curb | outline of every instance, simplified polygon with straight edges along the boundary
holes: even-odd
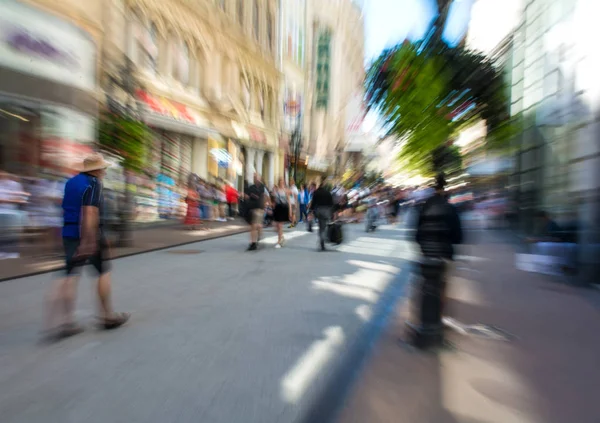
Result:
[[[342,409],[344,402],[372,351],[373,347],[385,328],[399,300],[406,294],[410,278],[413,273],[413,264],[408,262],[406,266],[390,284],[375,306],[374,316],[367,322],[358,335],[350,344],[321,388],[317,389],[317,392],[296,423],[325,423],[334,422],[339,413]]]
[[[111,258],[111,260],[115,260],[134,256],[168,249],[172,248],[196,243],[206,241],[237,235],[243,233],[249,232],[249,229],[245,228],[241,228],[224,234],[222,233],[213,235],[209,235],[202,239],[188,240],[182,242],[133,252],[122,254],[118,254]],[[0,278],[0,283],[48,273],[64,270],[64,266],[60,266],[54,268],[34,271],[14,276]]]

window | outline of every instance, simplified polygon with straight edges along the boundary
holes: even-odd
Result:
[[[152,23],[146,23],[143,19],[138,17],[136,21],[136,31],[135,35],[136,39],[137,60],[139,65],[143,68],[155,74],[157,70],[158,46],[158,32],[156,26]]]
[[[260,114],[263,121],[264,121],[265,117],[265,98],[262,90],[260,90],[259,93],[259,102]]]
[[[189,74],[190,66],[190,51],[187,43],[176,39],[172,44],[173,61],[172,66],[172,77],[184,85],[188,85],[190,73]]]
[[[272,17],[271,13],[267,13],[267,22],[266,20],[267,27],[267,34],[268,50],[271,51],[273,50],[273,26]]]
[[[238,0],[237,5],[238,20],[239,24],[243,26],[244,24],[244,0]]]
[[[258,3],[256,0],[254,1],[253,14],[253,20],[254,34],[257,41],[261,40],[260,39],[260,30],[259,26],[260,22],[259,16],[259,8]]]
[[[331,37],[329,31],[325,30],[318,35],[317,58],[316,71],[317,75],[316,88],[317,93],[316,104],[317,108],[328,108],[329,92],[329,84],[330,72],[329,65],[330,59]]]

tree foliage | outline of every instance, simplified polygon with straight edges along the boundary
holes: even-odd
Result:
[[[404,141],[400,159],[407,164],[407,170],[430,174],[439,170],[432,159],[432,153],[443,147],[464,126],[478,119],[486,119],[491,148],[501,148],[512,135],[511,124],[508,113],[508,92],[502,70],[484,55],[468,50],[461,46],[450,48],[439,38],[439,31],[429,31],[435,35],[420,42],[404,42],[384,51],[372,64],[368,70],[365,82],[368,108],[376,111],[382,116],[386,132]]]
[[[129,116],[107,112],[101,115],[99,126],[99,143],[101,147],[109,151],[118,155],[122,158],[122,165],[124,169],[138,173],[144,169],[147,155],[150,137],[149,129],[144,123]]]

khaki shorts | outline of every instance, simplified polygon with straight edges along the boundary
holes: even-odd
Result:
[[[250,212],[251,213],[250,218],[250,224],[262,224],[264,219],[264,209],[251,209]]]

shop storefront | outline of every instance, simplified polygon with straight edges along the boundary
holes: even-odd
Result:
[[[138,220],[150,221],[158,219],[169,219],[180,218],[185,209],[184,204],[188,181],[192,173],[204,179],[208,176],[209,161],[208,147],[211,140],[218,136],[208,128],[208,122],[197,113],[186,106],[171,100],[139,90],[137,94],[143,113],[143,118],[152,130],[152,139],[148,169],[145,177],[137,177],[136,192],[136,202],[138,206]]]
[[[95,97],[96,77],[96,47],[90,36],[79,28],[55,16],[14,0],[5,0],[0,3],[0,168],[19,174],[34,176],[40,173],[60,174],[64,175],[73,172],[84,156],[92,152],[96,136],[97,101]]]

